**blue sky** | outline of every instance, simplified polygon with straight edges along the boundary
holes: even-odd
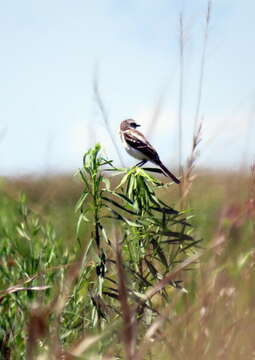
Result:
[[[97,141],[101,142],[108,157],[118,160],[106,131],[93,94],[93,75],[97,67],[100,91],[111,123],[111,127],[119,146],[118,125],[122,119],[132,117],[142,124],[142,130],[158,150],[163,160],[172,167],[177,166],[178,152],[178,97],[179,91],[178,28],[179,14],[183,11],[185,36],[184,57],[184,84],[183,127],[184,135],[183,158],[184,163],[190,148],[198,88],[199,68],[201,56],[207,0],[157,0],[133,0],[125,1],[109,0],[93,1],[83,0],[71,2],[66,0],[42,1],[15,0],[2,3],[0,15],[1,69],[0,104],[0,128],[1,132],[0,149],[0,174],[5,175],[20,175],[25,173],[72,172],[80,166],[82,154]],[[255,147],[253,139],[255,132],[255,69],[254,23],[255,1],[214,0],[213,4],[206,58],[205,75],[200,115],[204,120],[200,162],[201,166],[238,169],[245,159],[247,165],[255,158]],[[156,105],[162,95],[160,115],[153,132],[149,133],[149,125]],[[134,163],[123,151],[122,155],[127,166]]]

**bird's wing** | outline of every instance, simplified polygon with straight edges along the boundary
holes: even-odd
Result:
[[[147,157],[152,160],[156,160],[156,162],[159,158],[159,157],[156,151],[153,147],[144,136],[143,134],[136,130],[132,129],[133,130],[126,130],[123,135],[127,144],[144,154]]]

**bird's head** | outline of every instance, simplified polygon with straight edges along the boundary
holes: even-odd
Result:
[[[128,120],[123,120],[120,125],[120,130],[124,131],[131,128],[135,129],[141,125],[137,124],[135,120],[131,119],[126,119]]]

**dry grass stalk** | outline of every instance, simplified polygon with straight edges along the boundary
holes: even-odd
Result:
[[[153,344],[154,342],[154,336],[155,338],[157,332],[161,329],[164,323],[169,316],[169,307],[166,308],[168,309],[164,309],[163,313],[159,315],[156,319],[149,327],[145,334],[141,343],[140,343],[138,352],[135,358],[135,360],[141,360],[145,358],[146,353]]]
[[[113,144],[117,154],[120,162],[123,167],[124,165],[124,163],[118,146],[115,140],[116,137],[113,135],[110,124],[108,115],[103,101],[101,96],[99,88],[97,72],[95,70],[95,73],[93,81],[93,88],[95,99],[96,102],[102,115],[102,117],[104,121],[105,127],[108,133],[112,143]]]
[[[204,78],[204,73],[206,56],[206,52],[208,40],[209,30],[209,26],[211,17],[212,5],[212,0],[209,0],[207,6],[207,10],[205,18],[205,25],[204,38],[202,52],[200,67],[199,82],[197,100],[195,115],[194,120],[194,133],[198,132],[197,131],[198,123],[200,116],[200,110],[202,97]]]
[[[196,129],[196,131],[193,135],[193,139],[192,144],[191,153],[187,161],[187,163],[185,171],[183,175],[182,188],[182,201],[186,198],[189,193],[191,189],[192,184],[196,177],[194,173],[194,169],[196,164],[196,162],[199,156],[199,152],[198,147],[202,139],[202,122],[200,122]]]
[[[56,297],[53,301],[51,305],[51,307],[57,316],[58,317],[59,317],[63,310],[70,294],[80,273],[81,269],[81,261],[72,264],[68,269],[63,286],[63,289],[59,289]]]
[[[164,101],[165,93],[164,91],[161,91],[157,99],[157,101],[149,123],[148,132],[147,134],[149,139],[151,135],[152,135],[154,131],[158,120],[161,114],[162,110],[162,106]]]
[[[179,89],[179,95],[178,116],[178,122],[179,128],[178,132],[179,140],[179,176],[182,176],[183,172],[182,163],[182,153],[183,131],[183,123],[182,125],[183,120],[182,116],[183,110],[183,90],[184,68],[184,38],[183,19],[183,15],[181,12],[179,19],[179,64],[180,68]],[[182,190],[182,186],[180,186],[180,193]]]
[[[209,27],[211,16],[212,2],[213,1],[209,0],[207,4],[207,9],[205,19],[205,25],[204,36],[200,68],[198,90],[196,107],[194,119],[193,140],[191,154],[188,160],[187,165],[187,169],[184,174],[183,168],[181,175],[183,175],[183,181],[180,187],[181,201],[181,206],[184,207],[183,199],[186,198],[190,190],[193,181],[196,177],[191,173],[193,172],[196,160],[199,154],[197,148],[201,140],[202,120],[199,124],[201,103],[202,99],[203,88],[204,78],[204,74],[206,55],[207,44],[208,44]],[[182,118],[181,111],[180,107],[182,107],[182,94],[180,91],[179,110],[179,151],[180,157],[179,161],[181,160],[182,136]],[[182,16],[180,19],[180,32],[182,36],[180,36],[180,67],[183,67],[183,31]],[[183,78],[182,69],[180,79],[180,90],[183,85]]]
[[[3,290],[1,290],[0,293],[0,302],[2,301],[5,296],[11,294],[22,291],[43,291],[48,289],[52,286],[45,285],[39,286],[25,287],[21,285],[15,285]]]
[[[86,335],[80,341],[75,344],[71,346],[68,352],[69,353],[74,356],[80,356],[93,345],[99,341],[103,336],[104,335],[95,335],[90,336]]]
[[[251,177],[250,184],[250,193],[249,197],[254,201],[255,201],[255,160],[251,166],[251,174],[250,179]]]
[[[62,358],[58,354],[62,354],[61,355],[63,359],[66,359],[63,354],[65,354],[65,350],[64,350],[59,337],[60,321],[61,315],[65,307],[69,297],[75,285],[75,283],[80,273],[81,269],[81,261],[72,264],[72,266],[68,268],[68,270],[64,280],[63,289],[58,289],[56,297],[54,298],[52,302],[49,306],[50,312],[55,314],[55,323],[52,328],[52,332],[50,340],[50,354],[56,354],[56,358]]]
[[[42,306],[36,306],[30,310],[27,325],[27,359],[30,360],[34,359],[34,357],[38,343],[43,340],[49,335],[48,320],[50,314],[49,309],[47,309]]]
[[[130,307],[128,301],[128,292],[125,281],[125,276],[122,257],[121,253],[120,244],[116,238],[116,263],[118,274],[119,283],[118,284],[118,289],[119,299],[123,316],[123,342],[125,354],[125,358],[128,360],[134,360],[135,356],[136,339],[135,328],[135,319],[132,315]]]

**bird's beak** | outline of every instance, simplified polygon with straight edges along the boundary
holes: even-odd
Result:
[[[140,127],[142,125],[136,124],[136,127]]]

